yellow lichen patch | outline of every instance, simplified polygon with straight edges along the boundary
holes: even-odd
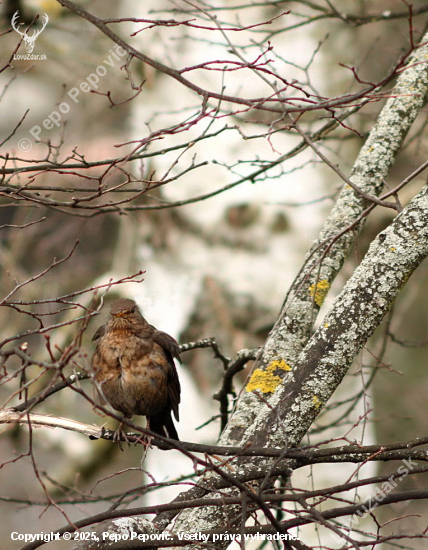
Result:
[[[282,380],[280,376],[274,374],[275,370],[280,369],[286,371],[290,371],[293,369],[282,359],[272,361],[265,370],[260,369],[256,369],[253,373],[246,387],[247,391],[259,390],[263,393],[273,393],[280,384],[281,384]]]
[[[321,401],[316,394],[315,396],[314,394],[313,398],[313,402],[316,409],[318,409],[322,406],[322,402]]]
[[[310,293],[313,298],[315,296],[315,302],[320,308],[324,301],[330,287],[328,280],[320,280],[315,286],[314,284],[309,287]]]
[[[267,368],[267,372],[272,372],[272,374],[275,369],[281,369],[285,371],[290,371],[292,370],[291,366],[286,363],[283,359],[279,360],[275,360],[271,362]]]
[[[392,251],[395,251],[397,249],[394,247],[390,247],[391,252]]]
[[[273,374],[267,370],[256,369],[253,373],[245,389],[249,392],[255,390],[259,390],[263,393],[273,393],[281,382],[281,378]]]

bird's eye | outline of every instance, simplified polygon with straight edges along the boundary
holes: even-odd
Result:
[[[132,307],[130,311],[132,312],[130,313],[133,313],[135,312],[135,307],[134,307],[133,308]]]

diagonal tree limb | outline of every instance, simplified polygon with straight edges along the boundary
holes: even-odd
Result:
[[[363,221],[351,232],[347,233],[329,250],[326,259],[323,255],[331,239],[355,221],[367,207],[368,203],[359,197],[349,186],[345,186],[326,221],[317,239],[307,254],[301,271],[288,292],[278,320],[273,332],[282,332],[283,341],[279,347],[268,338],[264,354],[279,355],[287,361],[293,362],[308,340],[321,300],[314,300],[313,294],[309,290],[312,285],[318,286],[323,280],[325,290],[328,290],[342,266],[355,240],[356,236],[363,226]],[[368,194],[378,196],[383,188],[386,179],[404,140],[411,126],[428,99],[428,32],[423,38],[420,47],[413,52],[407,67],[398,78],[396,86],[380,113],[375,125],[371,131],[355,162],[349,178],[358,188]]]
[[[317,240],[308,252],[303,267],[288,293],[278,319],[265,344],[256,367],[265,372],[275,359],[293,367],[297,358],[308,342],[315,319],[323,300],[336,276],[340,270],[364,222],[360,220],[352,232],[347,232],[331,246],[331,240],[358,219],[369,204],[362,199],[349,187],[345,186],[323,227]],[[408,67],[400,76],[391,98],[387,101],[355,162],[350,178],[363,191],[376,196],[380,194],[386,178],[404,139],[416,117],[426,102],[428,95],[428,33],[423,37],[422,44],[411,56]],[[229,426],[221,440],[222,444],[239,445],[247,439],[242,430],[236,429],[235,424],[236,417],[232,416]],[[247,393],[240,404],[240,409],[247,409],[246,400],[249,396],[252,408],[253,399]],[[257,406],[249,425],[254,426],[253,421],[257,413]]]
[[[320,329],[310,338],[313,323],[325,293],[340,270],[362,224],[358,223],[356,231],[347,233],[330,247],[331,239],[357,220],[368,204],[350,188],[345,187],[324,226],[317,241],[307,255],[304,267],[296,279],[285,301],[279,318],[265,345],[249,385],[239,405],[220,440],[220,444],[238,446],[250,442],[256,446],[294,447],[299,443],[314,419],[340,383],[356,355],[376,328],[411,274],[428,254],[428,193],[426,188],[409,204],[387,229],[377,237],[363,261],[332,306]],[[413,52],[407,67],[400,75],[392,97],[388,100],[356,161],[350,177],[355,185],[366,193],[378,196],[407,132],[426,101],[428,93],[428,34],[420,47]],[[175,522],[174,531],[195,532],[224,526],[229,513],[226,507],[219,511],[200,508],[183,511]],[[271,459],[260,459],[258,463],[268,477],[275,464]],[[245,467],[245,462],[237,462],[241,474]],[[121,529],[127,530],[126,521],[121,521]],[[158,529],[167,527],[159,520]],[[229,495],[236,494],[236,490],[230,490]],[[129,531],[135,527],[129,523]]]
[[[388,228],[378,235],[362,262],[335,301],[319,329],[314,334],[292,368],[281,368],[280,361],[273,376],[278,378],[276,391],[248,391],[221,440],[224,445],[236,439],[236,432],[240,434],[242,444],[251,442],[255,446],[295,447],[303,438],[314,419],[339,385],[355,357],[376,328],[413,272],[428,255],[428,187],[424,187]],[[179,531],[189,531],[222,525],[224,521],[225,509],[217,514],[214,510],[195,509],[183,511],[173,529]],[[268,473],[275,463],[270,459],[259,459],[258,466]],[[246,465],[242,459],[239,463],[239,473],[245,471]]]
[[[243,445],[249,442],[258,446],[294,447],[299,443],[324,405],[340,383],[356,355],[379,324],[408,278],[428,253],[428,200],[426,187],[374,242],[364,260],[335,302],[320,329],[309,339],[316,313],[323,301],[315,299],[319,284],[324,283],[323,291],[327,291],[342,265],[362,224],[353,233],[348,232],[329,249],[325,258],[323,245],[359,217],[368,204],[350,188],[345,187],[324,226],[317,241],[309,252],[303,269],[294,283],[285,301],[279,318],[267,341],[248,385],[245,393],[220,440],[221,445]],[[407,68],[400,76],[392,97],[388,100],[356,161],[350,177],[357,186],[367,193],[378,195],[406,135],[428,96],[427,34],[420,47],[412,54]],[[182,512],[173,529],[179,531],[188,531],[224,525],[226,512],[218,513],[201,509]],[[268,472],[271,462],[261,459],[258,464]],[[241,461],[238,467],[246,468]]]
[[[269,404],[274,407],[276,417],[285,423],[289,446],[295,446],[299,442],[322,407],[340,383],[355,357],[378,326],[411,275],[428,255],[428,187],[426,186],[372,243],[365,257],[332,306],[319,328],[314,334],[301,354],[291,372],[286,374],[275,395],[274,404],[270,399]],[[280,445],[281,433],[274,428],[269,436],[260,433],[254,434],[252,441]],[[270,418],[274,422],[272,409],[268,409]]]

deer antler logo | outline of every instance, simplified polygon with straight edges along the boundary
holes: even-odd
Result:
[[[45,28],[49,20],[49,18],[47,14],[44,15],[42,28],[38,30],[33,30],[32,36],[27,35],[28,29],[24,32],[20,31],[16,24],[19,14],[19,10],[15,12],[15,13],[12,19],[12,25],[13,29],[17,32],[23,37],[27,53],[32,53],[34,48],[35,42],[39,35]]]

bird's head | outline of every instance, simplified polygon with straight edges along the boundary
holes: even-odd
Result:
[[[113,302],[111,306],[110,317],[109,321],[107,325],[111,330],[132,330],[130,331],[141,330],[147,323],[141,314],[135,301],[128,299],[120,299]]]
[[[128,299],[120,299],[113,302],[111,306],[111,315],[114,317],[128,317],[140,312],[139,311],[136,302],[132,300]]]

